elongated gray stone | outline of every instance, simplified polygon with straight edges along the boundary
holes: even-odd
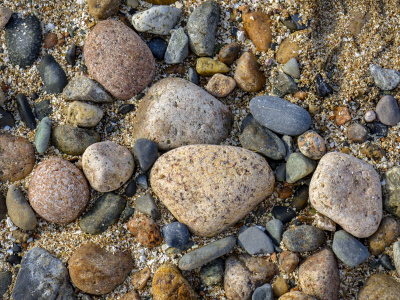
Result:
[[[286,135],[299,135],[306,131],[311,126],[311,115],[303,108],[286,100],[273,96],[259,96],[252,99],[249,105],[250,111],[255,119],[261,124],[274,132]]]
[[[335,233],[332,245],[332,249],[336,256],[346,265],[351,267],[355,267],[362,263],[368,259],[369,255],[368,249],[358,240],[350,234],[344,230],[340,230]]]
[[[64,89],[63,93],[63,97],[67,100],[72,101],[89,101],[97,103],[108,103],[113,102],[113,98],[107,93],[95,82],[89,78],[85,76],[78,75],[73,78],[67,85]]]
[[[398,241],[393,244],[393,258],[396,270],[399,275],[400,273],[400,241]]]
[[[46,116],[41,121],[37,129],[35,136],[35,142],[38,153],[42,155],[46,150],[50,139],[51,129],[51,120],[50,118]]]
[[[385,187],[384,201],[383,202],[385,210],[398,217],[400,217],[400,166],[395,166],[386,171],[384,175],[384,179],[386,184]]]
[[[201,266],[219,257],[224,255],[232,250],[236,243],[236,238],[233,236],[228,236],[228,237],[218,240],[200,248],[194,250],[184,255],[179,261],[179,268],[182,270],[191,270]]]
[[[146,194],[135,199],[135,209],[141,212],[150,216],[154,219],[159,219],[161,218],[161,214],[154,200],[154,199],[150,193],[146,193]]]

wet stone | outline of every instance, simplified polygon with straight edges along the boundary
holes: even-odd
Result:
[[[307,204],[308,200],[309,192],[309,187],[306,185],[304,185],[300,187],[295,192],[293,198],[291,202],[291,206],[297,210],[301,210],[305,208]]]
[[[129,113],[135,110],[136,108],[137,107],[133,104],[124,104],[120,106],[119,106],[118,110],[118,114],[124,115]]]
[[[150,249],[151,249],[157,246],[162,242],[161,233],[159,228],[155,221],[148,216],[144,215],[137,215],[128,222],[127,227],[130,232],[137,238],[141,245]]]
[[[238,54],[240,50],[240,45],[237,43],[231,43],[233,44],[229,44],[222,48],[219,53],[219,60],[227,65],[231,65],[237,58]]]
[[[377,137],[387,137],[389,130],[388,126],[383,124],[380,122],[374,122],[370,123],[367,123],[366,125],[369,130],[370,134],[374,135]]]
[[[165,53],[167,49],[168,45],[167,41],[164,39],[160,37],[153,37],[147,44],[147,45],[151,51],[155,59],[159,60],[163,60],[164,58]]]
[[[7,126],[11,128],[12,127],[14,127],[15,123],[14,119],[11,113],[10,113],[6,111],[0,107],[0,129],[3,128],[7,127]]]
[[[199,273],[200,279],[204,285],[209,286],[220,284],[223,282],[224,270],[224,260],[220,258],[218,258],[202,266]]]
[[[134,180],[132,180],[127,186],[125,190],[125,195],[128,197],[133,197],[136,193],[137,188],[136,185],[136,181]]]
[[[39,70],[40,76],[44,84],[44,89],[47,93],[51,94],[55,94],[62,93],[64,88],[68,84],[68,80],[65,72],[52,55],[48,54],[50,55],[46,55],[42,58],[38,68]]]
[[[321,229],[308,225],[302,225],[291,228],[284,232],[282,241],[290,251],[297,252],[302,252],[311,251],[316,249],[322,245],[325,241],[325,235]]]
[[[157,159],[158,157],[158,149],[156,144],[152,141],[148,139],[137,139],[135,142],[133,149],[133,152],[136,158],[138,159],[141,170],[144,172],[148,171]]]
[[[161,218],[161,214],[156,204],[155,203],[154,199],[150,193],[146,193],[145,195],[140,196],[136,198],[134,203],[135,205],[135,209],[140,212],[150,216],[154,219],[159,219]]]
[[[266,232],[271,239],[274,244],[279,246],[282,239],[283,229],[284,231],[284,229],[282,221],[278,219],[275,219],[268,222],[265,227],[266,228]]]
[[[319,96],[324,98],[333,93],[333,89],[332,88],[320,74],[317,74],[315,80],[318,93]]]
[[[32,111],[32,109],[28,101],[27,97],[23,94],[18,94],[16,97],[17,107],[18,105],[18,111],[22,121],[31,129],[35,129],[36,127],[36,121]]]
[[[51,105],[50,100],[43,100],[43,101],[36,103],[34,103],[34,107],[35,115],[38,120],[42,120],[44,117],[49,116],[53,113],[53,110]]]
[[[76,45],[74,42],[67,51],[65,57],[68,65],[75,66],[76,60]]]
[[[275,218],[279,220],[284,224],[288,223],[289,222],[294,218],[296,217],[296,212],[292,209],[288,207],[282,206],[274,206],[272,210],[272,213]]]

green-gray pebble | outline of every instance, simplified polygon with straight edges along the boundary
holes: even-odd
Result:
[[[95,143],[100,142],[101,139],[99,134],[93,131],[88,129],[80,128],[69,125],[60,125],[53,129],[51,136],[51,142],[56,148],[64,153],[71,155],[81,155],[86,149],[86,148]]]
[[[42,155],[46,151],[50,137],[51,131],[51,120],[50,118],[46,116],[41,121],[37,129],[35,136],[35,142],[38,153]]]
[[[286,165],[286,181],[289,183],[293,183],[301,179],[310,174],[315,170],[316,166],[317,165],[315,161],[308,158],[302,154],[300,153],[294,153],[292,154],[291,154]]]

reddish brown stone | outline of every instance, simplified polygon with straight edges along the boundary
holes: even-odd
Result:
[[[279,263],[281,268],[284,272],[289,273],[293,272],[295,270],[299,263],[299,258],[298,254],[288,251],[283,251],[279,256]]]
[[[236,70],[234,76],[235,81],[236,80],[237,84],[243,91],[250,92],[258,92],[262,88],[265,83],[266,79],[262,71],[260,71],[260,66],[257,61],[256,57],[250,52],[246,52],[241,55],[238,61]]]
[[[141,290],[146,286],[147,282],[149,279],[151,274],[151,270],[147,267],[135,273],[132,276],[132,283],[136,290]]]
[[[94,243],[90,243],[82,246],[74,252],[69,261],[69,271],[72,283],[86,293],[97,295],[100,295],[108,293],[112,291],[119,285],[123,283],[133,268],[133,261],[131,256],[129,253],[118,251],[114,253],[109,252]]]
[[[372,255],[378,255],[384,252],[386,247],[390,245],[397,240],[400,234],[400,226],[399,222],[394,219],[390,217],[385,217],[381,222],[378,229],[369,239],[369,250]]]
[[[263,12],[260,11],[256,12],[242,13],[243,24],[246,31],[253,43],[256,47],[258,51],[262,51],[266,52],[269,48],[271,44],[272,38],[270,26],[271,21],[269,15]]]
[[[49,221],[57,223],[68,223],[79,217],[86,207],[90,196],[89,186],[82,172],[69,161],[56,157],[52,157],[39,164],[30,180],[28,197],[32,207],[40,216]]]
[[[88,0],[89,12],[91,16],[98,20],[101,19],[106,19],[106,18],[114,16],[116,14],[121,3],[121,0]]]
[[[14,136],[10,134],[0,134],[0,182],[9,181],[13,182],[24,178],[31,172],[34,166],[35,162],[35,156],[34,149],[31,143],[25,138]]]
[[[351,117],[349,111],[347,107],[336,107],[334,111],[335,121],[335,122],[338,126],[343,125],[347,122],[351,120]]]
[[[147,216],[143,215],[138,215],[140,216],[136,216],[129,221],[127,225],[128,229],[138,240],[144,247],[151,248],[158,246],[162,240],[160,231],[158,226],[153,219]]]
[[[219,53],[219,60],[225,64],[227,65],[231,65],[237,58],[238,54],[240,50],[240,45],[237,43],[233,43],[231,44],[230,44],[221,49]]]
[[[46,33],[44,36],[44,46],[42,46],[46,49],[49,49],[55,46],[58,42],[58,38],[56,34],[54,33]]]
[[[293,37],[287,37],[280,45],[278,50],[276,54],[276,61],[281,64],[286,64],[291,58],[295,58],[298,60],[301,47],[300,48],[300,44],[296,41],[291,38]]]
[[[131,291],[133,292],[130,292],[126,294],[121,298],[119,299],[122,300],[141,300],[141,299],[139,295],[136,291]]]
[[[155,75],[155,60],[150,50],[143,40],[131,29],[120,22],[113,20],[106,20],[98,23],[86,39],[84,50],[85,60],[89,71],[95,80],[99,82],[104,87],[115,97],[123,100],[127,100],[141,92],[145,87],[151,83]]]
[[[315,132],[311,130],[309,130],[299,136],[298,141],[298,145],[301,153],[306,156],[312,159],[317,160],[321,158],[326,152],[325,142],[323,138],[318,134]]]

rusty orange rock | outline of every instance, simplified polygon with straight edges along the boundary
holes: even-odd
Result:
[[[258,51],[262,51],[266,52],[269,48],[271,44],[272,38],[270,26],[270,20],[269,15],[263,12],[250,12],[248,13],[243,13],[242,17],[245,30],[256,47]]]

